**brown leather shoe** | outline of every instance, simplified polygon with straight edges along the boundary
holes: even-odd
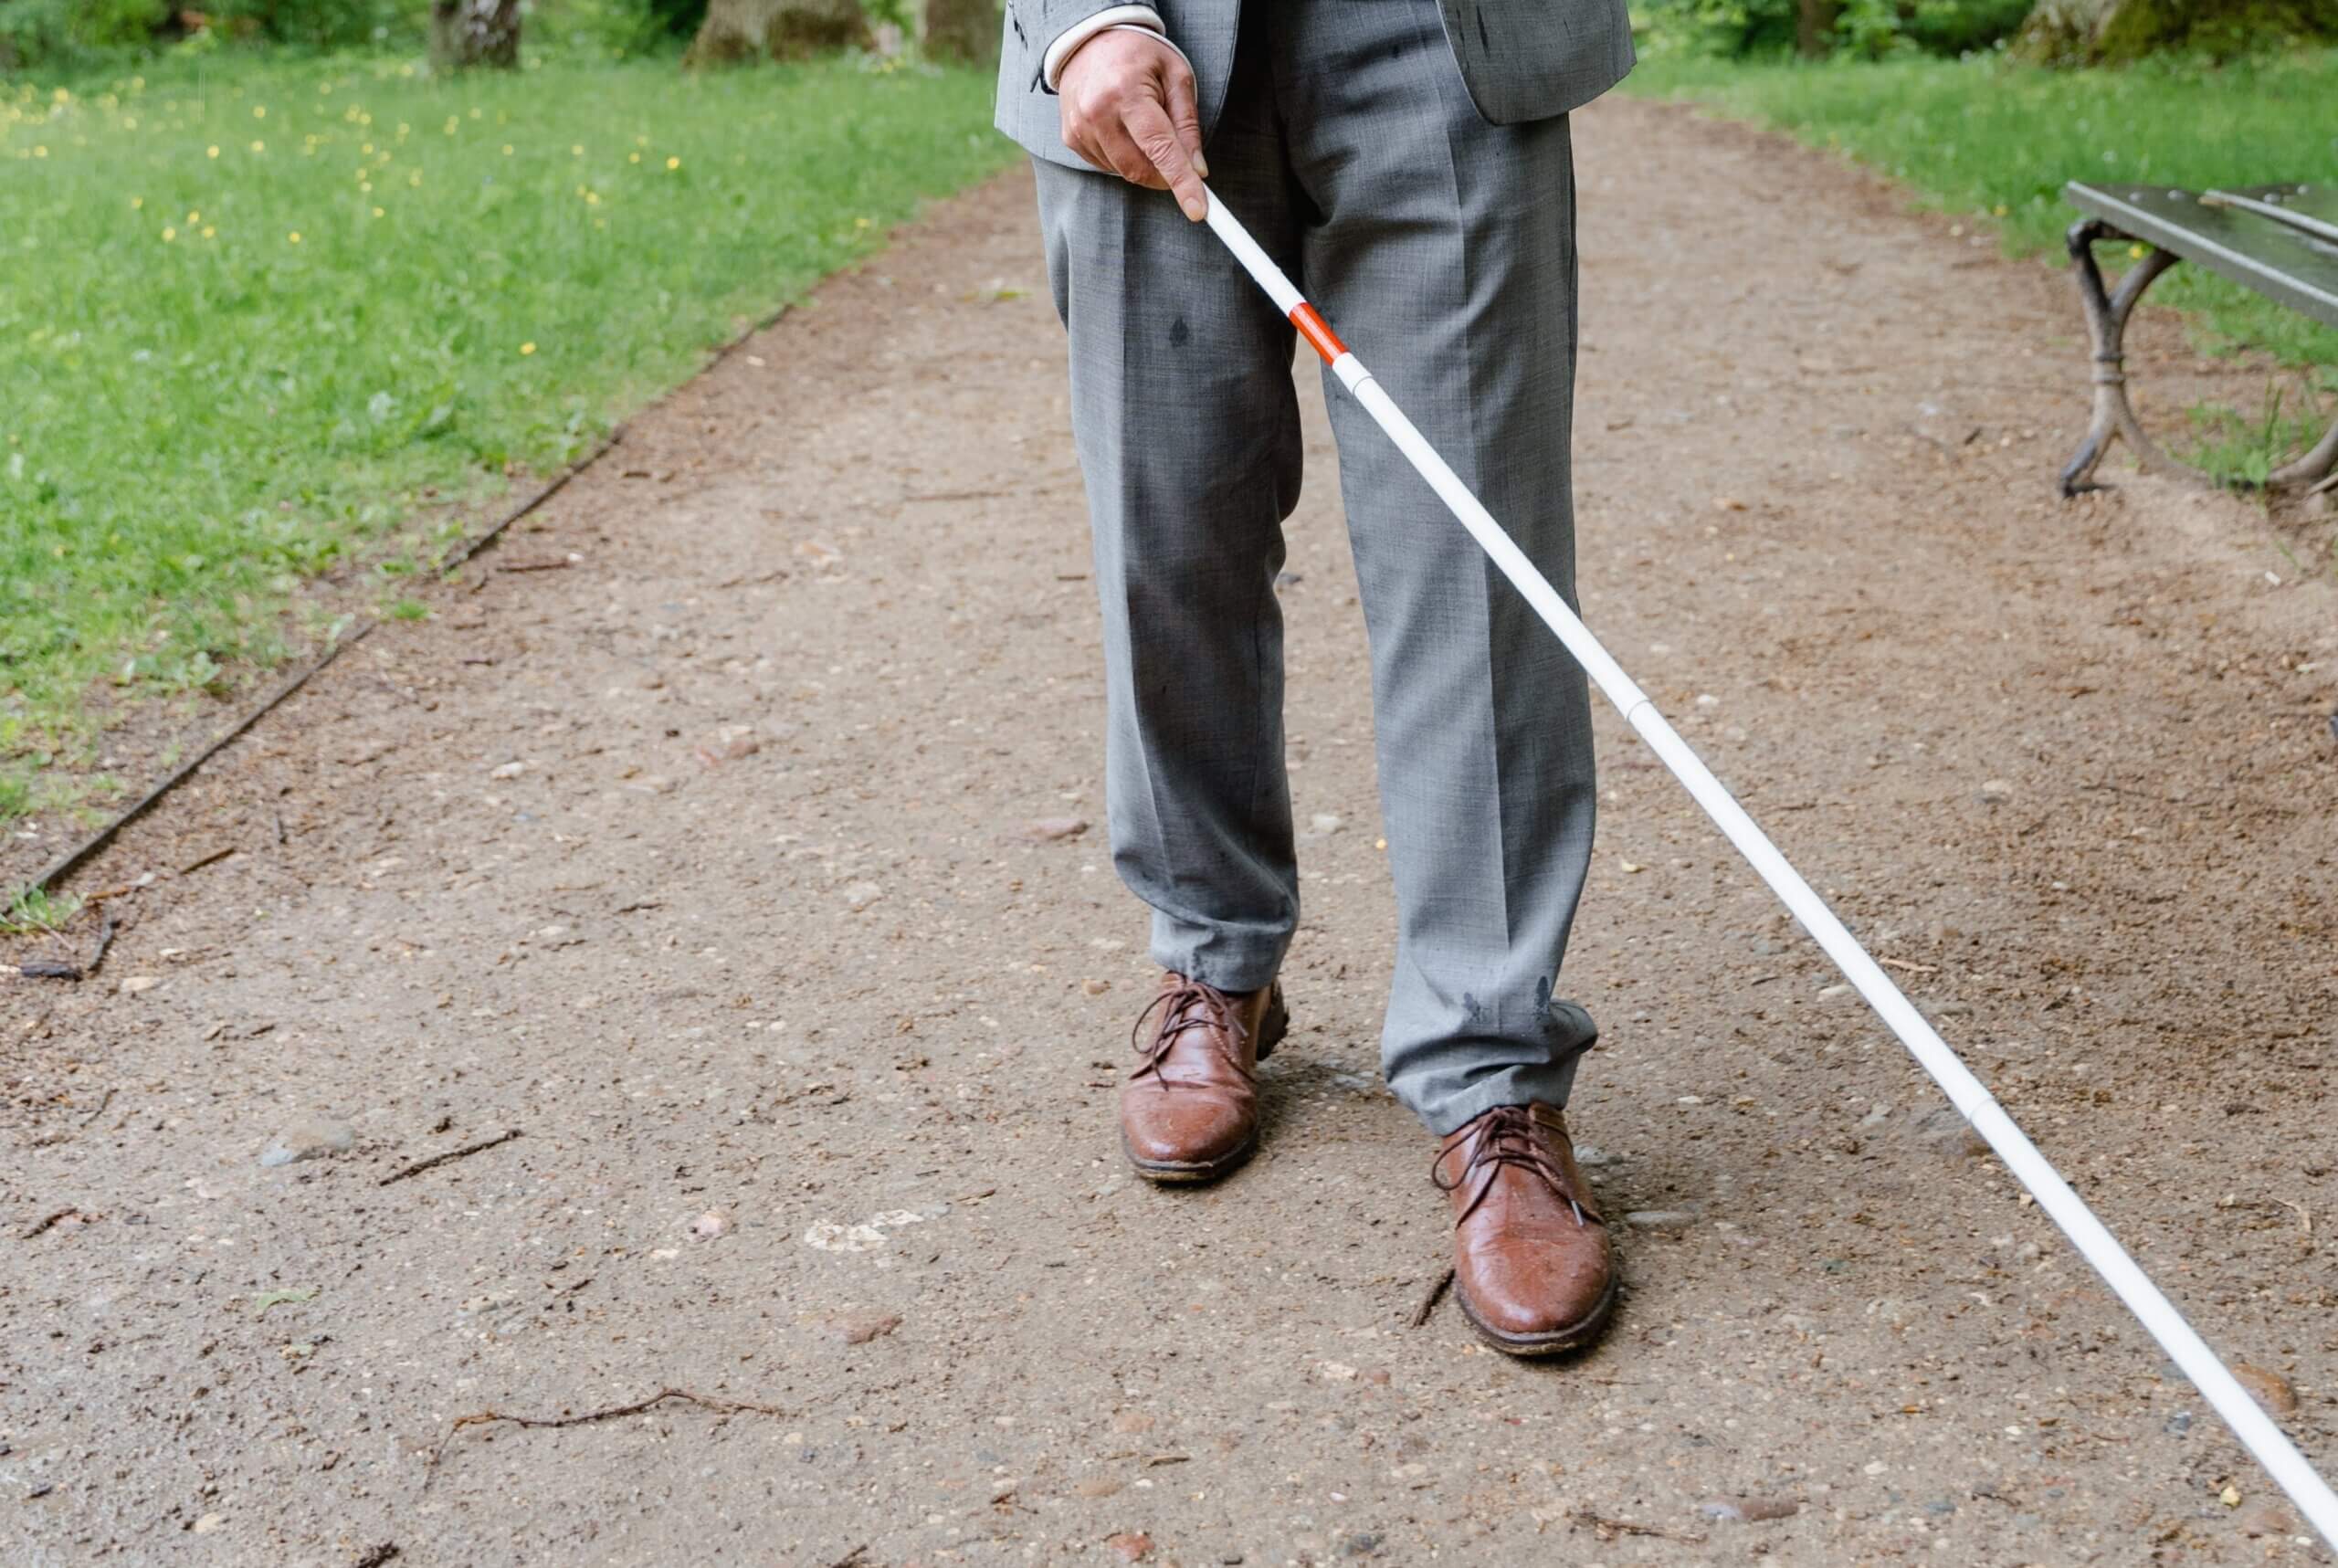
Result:
[[[1444,1139],[1431,1174],[1434,1183],[1448,1194],[1456,1225],[1455,1292],[1465,1315],[1483,1339],[1506,1353],[1524,1357],[1553,1355],[1588,1344],[1604,1328],[1616,1302],[1617,1278],[1609,1236],[1575,1161],[1560,1109],[1538,1103],[1494,1108]]]
[[[1164,974],[1160,991],[1139,1016],[1132,1033],[1132,1046],[1143,1061],[1122,1088],[1119,1110],[1124,1150],[1138,1173],[1156,1183],[1194,1183],[1213,1180],[1243,1163],[1255,1151],[1259,1136],[1254,1070],[1287,1033],[1288,1016],[1279,984],[1246,994],[1228,994],[1173,973]]]

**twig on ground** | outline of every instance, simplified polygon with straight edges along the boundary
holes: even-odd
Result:
[[[40,1237],[61,1222],[80,1213],[76,1207],[68,1206],[47,1215],[22,1233],[21,1239],[28,1240]]]
[[[86,1127],[92,1122],[106,1110],[116,1096],[117,1089],[110,1087],[101,1097],[97,1106],[82,1118],[79,1126]]]
[[[1455,1277],[1455,1270],[1450,1266],[1441,1271],[1425,1293],[1412,1315],[1409,1326],[1416,1329],[1427,1325]]]
[[[568,569],[576,563],[565,558],[510,562],[500,563],[495,570],[504,573],[525,573]]]
[[[429,1461],[434,1471],[450,1442],[467,1427],[506,1423],[524,1428],[566,1428],[645,1414],[668,1401],[681,1401],[721,1415],[749,1413],[785,1417],[792,1414],[776,1406],[748,1402],[719,1399],[669,1386],[644,1399],[628,1404],[576,1414],[545,1417],[520,1415],[490,1409],[455,1417]]]
[[[521,1136],[521,1129],[511,1129],[500,1134],[466,1146],[427,1158],[405,1167],[379,1180],[376,1186],[385,1186],[423,1173],[440,1165],[489,1150]]]
[[[353,1568],[380,1568],[402,1555],[402,1550],[395,1542],[384,1542],[369,1549],[353,1563]]]
[[[854,1547],[827,1565],[826,1568],[859,1568],[869,1548],[868,1543],[864,1542]]]
[[[1589,1508],[1577,1508],[1571,1516],[1577,1521],[1592,1528],[1603,1542],[1611,1542],[1625,1535],[1657,1538],[1685,1543],[1703,1543],[1708,1538],[1702,1533],[1676,1531],[1655,1526],[1627,1521],[1604,1518]]]
[[[109,910],[101,924],[95,946],[90,958],[84,963],[34,960],[20,963],[18,971],[20,977],[38,979],[61,979],[78,982],[94,975],[102,963],[119,928],[119,919]]]
[[[229,845],[210,852],[180,868],[179,875],[187,876],[236,854],[238,846]]]
[[[84,969],[84,977],[94,976],[101,965],[121,926],[119,919],[109,910],[101,924],[96,943],[90,959]]]

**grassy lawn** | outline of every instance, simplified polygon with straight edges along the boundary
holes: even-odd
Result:
[[[1670,58],[1644,63],[1629,80],[1638,92],[1697,100],[1730,116],[1773,125],[1814,143],[1838,149],[1911,184],[1943,209],[1995,220],[2010,252],[2059,258],[2063,232],[2076,216],[2059,194],[2068,179],[2157,183],[2194,188],[2338,176],[2338,50],[2317,50],[2216,69],[2177,63],[2112,71],[2048,72],[1981,58],[1808,66]],[[2191,310],[2212,348],[2250,347],[2305,371],[2322,393],[2338,393],[2338,332],[2193,268],[2181,268],[2154,289],[2151,300]],[[2231,473],[2261,476],[2265,449],[2314,424],[2293,405],[2268,441],[2262,408],[2204,421],[2205,457]]]
[[[398,58],[271,58],[225,49],[113,79],[37,85],[0,80],[0,820],[89,803],[106,710],[124,702],[218,690],[283,655],[303,629],[283,613],[302,579],[337,563],[360,561],[392,614],[401,576],[428,571],[460,523],[413,528],[427,491],[473,501],[512,473],[556,468],[647,397],[687,376],[707,348],[873,246],[919,203],[998,167],[1012,150],[988,129],[989,79],[978,72],[878,71],[850,60],[690,76],[669,60],[546,64],[518,73],[433,81]]]

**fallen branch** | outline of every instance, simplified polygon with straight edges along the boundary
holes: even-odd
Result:
[[[376,1186],[385,1186],[423,1173],[438,1166],[489,1150],[521,1136],[521,1129],[511,1129],[497,1136],[427,1158],[401,1169],[379,1180]]]
[[[1454,1268],[1447,1267],[1437,1278],[1424,1295],[1412,1316],[1409,1326],[1416,1329],[1426,1326],[1455,1277]]]

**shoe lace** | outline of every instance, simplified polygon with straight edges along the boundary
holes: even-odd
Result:
[[[1230,1048],[1247,1040],[1248,1032],[1228,994],[1200,981],[1181,981],[1176,985],[1164,987],[1140,1014],[1132,1027],[1131,1048],[1144,1060],[1131,1076],[1132,1080],[1152,1073],[1164,1089],[1172,1083],[1160,1071],[1169,1053],[1186,1032],[1193,1030],[1216,1031],[1220,1053],[1245,1080],[1255,1081],[1255,1073],[1244,1064],[1237,1050]],[[1148,1035],[1146,1025],[1158,1012],[1159,1026]]]
[[[1566,1201],[1578,1226],[1587,1224],[1585,1214],[1572,1189],[1567,1174],[1537,1135],[1537,1125],[1529,1109],[1520,1106],[1503,1106],[1488,1112],[1464,1168],[1449,1181],[1443,1174],[1444,1159],[1450,1148],[1442,1149],[1431,1170],[1431,1181],[1439,1190],[1449,1193],[1469,1182],[1481,1169],[1487,1175],[1456,1221],[1457,1226],[1469,1217],[1494,1188],[1500,1169],[1508,1165],[1543,1178],[1555,1194]]]

